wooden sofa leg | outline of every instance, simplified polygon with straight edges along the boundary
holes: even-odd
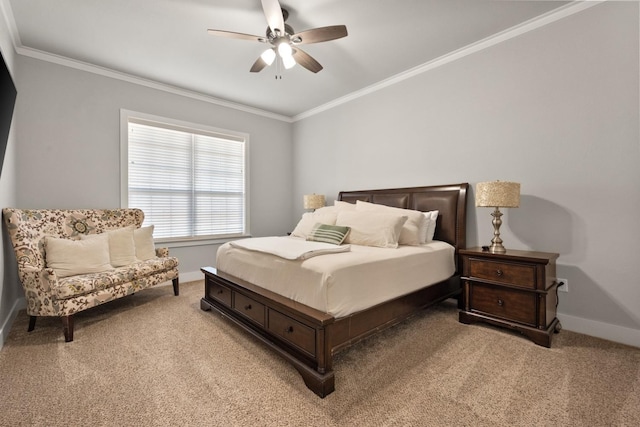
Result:
[[[67,316],[62,316],[61,318],[63,325],[63,329],[65,338],[65,342],[72,342],[73,340],[73,332],[74,326],[73,322],[73,318],[72,314]]]
[[[175,296],[179,296],[179,279],[177,278],[173,279],[172,278],[174,294]]]
[[[37,316],[30,316],[29,320],[28,331],[29,332],[33,331],[34,330],[37,318]]]

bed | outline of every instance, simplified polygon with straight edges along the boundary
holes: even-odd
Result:
[[[460,269],[458,250],[465,247],[466,203],[468,183],[457,184],[419,187],[340,192],[337,201],[354,204],[358,201],[424,212],[438,211],[433,244],[424,245],[426,249],[448,246],[452,248],[451,253],[453,266],[445,278],[399,295],[363,308],[357,306],[345,308],[338,303],[328,307],[286,296],[286,292],[279,289],[278,293],[257,285],[259,280],[249,280],[227,273],[222,268],[202,267],[205,278],[204,296],[201,300],[201,310],[214,310],[262,342],[293,365],[301,375],[307,387],[319,396],[324,397],[335,390],[335,377],[333,369],[333,356],[356,342],[402,321],[421,309],[449,298],[459,298],[461,294]],[[321,259],[341,256],[337,254],[318,257],[306,261]],[[360,249],[353,246],[350,257],[356,257]]]

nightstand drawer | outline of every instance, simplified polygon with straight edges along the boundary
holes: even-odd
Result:
[[[468,282],[469,288],[470,310],[484,313],[505,319],[533,326],[537,325],[536,311],[537,303],[536,305],[537,294],[535,293],[515,290],[472,282]]]
[[[536,271],[535,266],[528,264],[520,264],[500,262],[483,259],[470,258],[469,261],[469,271],[471,278],[475,278],[485,280],[489,280],[493,282],[506,284],[514,286],[518,286],[529,289],[536,289]]]

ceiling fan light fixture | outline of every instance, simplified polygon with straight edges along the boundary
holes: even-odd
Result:
[[[274,49],[270,48],[270,49],[265,50],[261,55],[262,60],[268,65],[271,65],[276,57],[276,53],[275,53]]]
[[[285,59],[286,58],[291,58],[293,53],[293,50],[289,43],[285,41],[284,41],[278,44],[278,54],[279,54],[281,58]]]
[[[207,30],[210,34],[223,37],[269,43],[271,47],[262,53],[253,64],[249,71],[253,73],[259,72],[276,61],[279,67],[281,63],[287,70],[298,63],[304,68],[316,74],[323,69],[322,65],[307,53],[297,47],[297,45],[318,43],[342,38],[348,35],[346,25],[335,25],[315,28],[296,33],[292,27],[285,22],[289,16],[289,12],[281,6],[279,0],[261,0],[262,8],[268,24],[264,36],[259,36],[231,31],[211,29]]]
[[[290,69],[296,65],[296,62],[293,56],[286,56],[282,57],[283,64],[285,69]]]

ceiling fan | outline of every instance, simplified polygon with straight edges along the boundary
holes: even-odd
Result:
[[[208,29],[209,34],[231,38],[256,41],[272,45],[260,55],[251,68],[249,72],[259,72],[266,67],[272,64],[278,56],[286,70],[292,68],[297,63],[309,70],[316,73],[323,69],[322,65],[308,54],[298,47],[299,45],[315,43],[338,39],[348,35],[346,26],[342,25],[329,26],[312,29],[296,33],[291,26],[285,23],[288,17],[288,11],[280,6],[278,0],[261,0],[268,25],[265,36],[260,36],[221,30]]]

